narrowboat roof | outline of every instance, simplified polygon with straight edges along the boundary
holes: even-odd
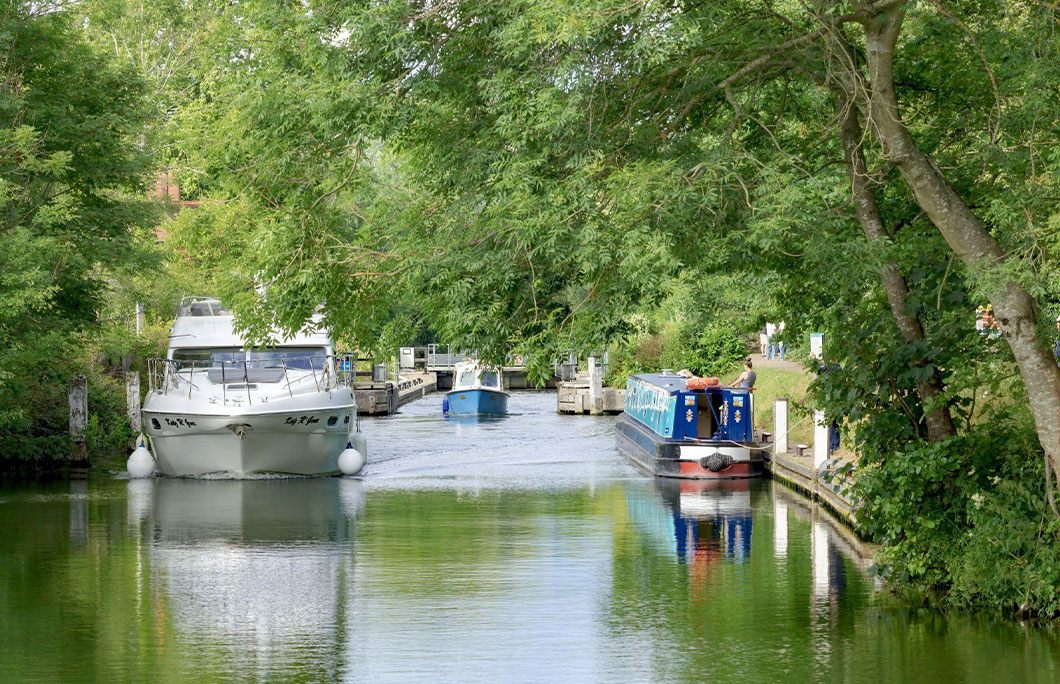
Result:
[[[669,373],[647,373],[643,374],[639,374],[629,377],[657,387],[671,394],[681,392],[696,391],[688,389],[687,384],[688,378],[680,375]],[[707,388],[708,390],[723,389],[734,391],[746,390],[748,388],[732,388],[722,385],[717,385],[719,386]]]

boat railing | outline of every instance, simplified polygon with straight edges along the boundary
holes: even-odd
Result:
[[[356,379],[355,357],[351,355],[292,355],[276,359],[259,359],[223,361],[197,359],[193,360],[158,358],[148,358],[148,390],[162,394],[187,393],[188,398],[205,387],[220,385],[223,403],[227,404],[230,398],[242,403],[244,396],[248,404],[253,403],[252,387],[257,384],[279,382],[292,398],[295,391],[311,387],[317,392],[328,392],[339,387],[350,387]]]

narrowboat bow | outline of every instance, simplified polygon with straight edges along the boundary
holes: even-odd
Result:
[[[721,387],[716,379],[688,378],[664,371],[658,374],[633,375],[628,379],[624,413],[618,419],[616,433],[619,450],[644,469],[658,476],[697,479],[744,478],[761,476],[765,454],[761,445],[754,441],[752,394],[750,388]]]

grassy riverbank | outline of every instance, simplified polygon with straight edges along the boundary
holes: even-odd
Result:
[[[807,390],[813,378],[804,367],[796,362],[764,359],[757,354],[752,359],[757,376],[754,391],[755,415],[755,427],[772,433],[774,424],[774,401],[779,398],[788,398],[790,403],[789,432],[789,444],[811,444],[813,435],[812,413],[806,402]],[[740,373],[733,373],[721,378],[724,384],[732,382]]]

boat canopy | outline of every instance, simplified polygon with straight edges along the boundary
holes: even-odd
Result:
[[[502,390],[501,374],[498,369],[480,366],[477,362],[463,362],[456,364],[454,368],[455,375],[453,390],[462,389],[481,388]]]

